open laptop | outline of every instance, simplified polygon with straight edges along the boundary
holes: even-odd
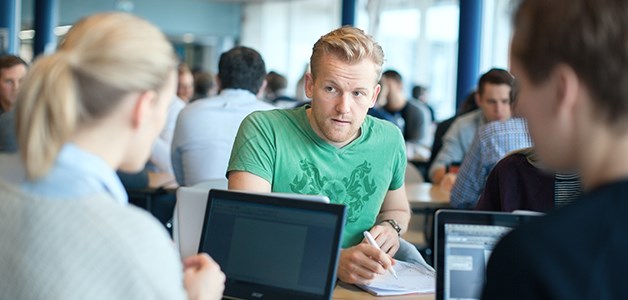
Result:
[[[225,285],[224,297],[230,299],[330,299],[334,289],[341,237],[345,219],[345,206],[314,201],[296,200],[285,195],[243,193],[242,192],[212,189],[209,194],[199,248],[199,252],[208,253],[221,267],[227,278]]]
[[[454,210],[440,210],[436,213],[435,224],[435,256],[437,280],[436,285],[436,300],[463,299],[480,299],[485,277],[485,269],[493,249],[499,240],[512,229],[542,214],[534,212],[509,213],[505,212],[489,212]]]
[[[227,178],[210,180],[191,186],[183,186],[177,189],[177,199],[173,216],[173,238],[181,256],[184,258],[197,253],[199,246],[209,192],[213,189],[227,189],[228,185]],[[329,203],[329,199],[325,196],[315,195],[308,195],[280,193],[271,193],[274,195],[294,199]]]

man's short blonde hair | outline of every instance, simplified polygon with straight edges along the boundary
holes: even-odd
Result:
[[[345,26],[334,30],[323,36],[314,44],[312,54],[310,61],[311,71],[313,78],[315,78],[319,67],[323,62],[323,56],[331,55],[347,63],[352,64],[357,63],[365,59],[370,59],[376,66],[376,77],[378,81],[380,77],[384,60],[383,48],[370,36],[366,34],[363,30],[349,26]]]

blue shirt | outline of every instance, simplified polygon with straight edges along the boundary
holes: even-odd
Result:
[[[277,108],[261,101],[252,92],[242,89],[225,89],[219,95],[205,99],[200,99],[188,105],[180,112],[177,120],[173,138],[171,155],[172,165],[177,182],[181,185],[189,186],[203,181],[225,177],[230,156],[235,138],[243,119],[252,112],[262,110],[269,110]]]
[[[484,188],[485,183],[489,173],[496,163],[509,152],[520,149],[532,146],[532,142],[528,132],[526,120],[520,118],[513,118],[502,122],[500,121],[492,122],[480,128],[477,136],[475,137],[466,157],[463,162],[452,190],[450,198],[451,207],[467,209],[475,207],[480,195]]]
[[[47,198],[60,199],[87,197],[91,195],[104,193],[110,195],[117,203],[128,204],[128,197],[124,188],[114,170],[109,167],[102,158],[84,150],[69,142],[62,147],[55,162],[49,172],[35,181],[27,179],[24,167],[18,154],[12,154],[0,155],[0,179],[20,187],[21,190],[27,193]]]
[[[470,112],[459,117],[452,124],[443,137],[443,144],[429,170],[429,177],[433,180],[434,173],[440,168],[444,168],[449,164],[463,162],[468,151],[479,128],[486,123],[483,112],[480,108],[476,111]]]

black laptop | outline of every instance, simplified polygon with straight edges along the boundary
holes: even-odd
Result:
[[[512,229],[542,214],[531,212],[514,213],[500,212],[488,212],[457,210],[439,210],[436,215],[435,240],[436,250],[435,255],[437,279],[436,284],[436,300],[465,299],[480,299],[483,286],[484,286],[486,265],[494,247],[500,239]]]
[[[345,219],[345,206],[315,201],[301,200],[284,195],[258,194],[212,189],[209,195],[199,248],[199,252],[208,253],[221,267],[227,278],[225,286],[224,297],[228,299],[330,299],[334,289],[341,237]]]

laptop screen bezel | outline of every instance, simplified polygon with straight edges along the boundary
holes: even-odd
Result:
[[[474,225],[503,226],[513,228],[513,229],[539,216],[536,214],[517,214],[506,212],[476,211],[455,210],[447,209],[442,209],[436,212],[435,223],[435,234],[434,238],[435,248],[435,267],[437,276],[436,281],[436,300],[444,300],[445,276],[445,237],[443,233],[445,232],[445,224],[463,224]]]
[[[199,246],[199,253],[204,252],[210,254],[204,248],[207,237],[210,216],[212,207],[213,199],[251,203],[277,207],[301,209],[333,214],[336,218],[332,249],[330,252],[331,257],[327,271],[327,277],[325,281],[324,293],[320,295],[307,293],[307,294],[280,288],[260,285],[255,283],[229,279],[228,274],[225,284],[225,290],[224,294],[225,298],[240,299],[295,299],[296,296],[300,299],[331,299],[335,285],[336,275],[336,269],[339,257],[342,234],[346,217],[344,205],[304,200],[298,198],[292,199],[284,195],[276,195],[265,193],[252,193],[230,190],[212,189],[209,193]]]

